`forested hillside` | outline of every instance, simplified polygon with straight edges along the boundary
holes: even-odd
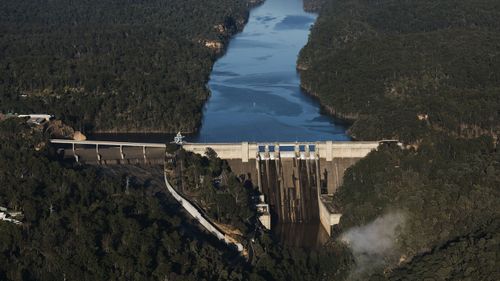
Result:
[[[171,173],[169,181],[172,185],[177,187],[180,192],[189,198],[215,222],[229,227],[235,230],[238,236],[246,236],[251,235],[250,232],[255,231],[256,221],[257,220],[255,206],[256,203],[252,198],[258,194],[256,187],[254,187],[251,181],[242,176],[234,174],[227,163],[219,158],[214,150],[207,149],[207,156],[203,156],[181,149],[175,152],[173,163],[170,165]]]
[[[485,134],[497,136],[500,131],[500,22],[500,2],[494,0],[394,1],[366,1],[330,0],[323,8],[310,36],[310,41],[301,53],[299,61],[303,87],[310,93],[318,97],[328,110],[336,116],[355,121],[350,130],[352,135],[359,139],[397,138],[409,142],[416,142],[435,131],[444,131],[450,134],[465,137],[475,137]]]
[[[44,136],[14,119],[0,122],[0,206],[23,213],[22,226],[0,221],[0,280],[190,280],[213,279],[224,275],[236,278],[242,274],[241,264],[229,269],[224,255],[235,256],[221,247],[191,224],[189,218],[180,213],[178,205],[160,188],[147,181],[136,180],[130,175],[111,177],[92,167],[78,167],[66,166],[48,159],[49,149],[35,151],[34,146],[45,141]]]
[[[259,0],[209,0],[205,1],[187,0],[126,1],[98,0],[75,1],[61,0],[51,1],[8,0],[0,2],[0,112],[7,113],[51,113],[82,131],[152,131],[173,132],[179,130],[190,132],[196,129],[201,119],[202,106],[208,95],[205,85],[216,56],[221,53],[230,36],[242,28],[247,18],[250,6],[257,4]]]
[[[312,95],[317,96],[327,111],[336,116],[354,122],[349,132],[357,139],[372,140],[389,138],[401,140],[407,149],[388,146],[370,154],[347,171],[343,182],[334,201],[343,214],[338,231],[351,249],[352,260],[348,278],[354,280],[500,280],[500,239],[500,154],[498,150],[498,135],[500,131],[500,2],[491,0],[436,1],[420,0],[401,1],[383,0],[379,1],[329,0],[323,5],[307,46],[302,50],[299,62],[303,86]],[[377,252],[376,245],[389,245],[382,254]],[[396,225],[391,234],[386,225]],[[367,245],[373,237],[377,237],[372,245]],[[382,232],[373,231],[382,226]],[[386,221],[389,216],[393,224]]]
[[[327,1],[325,0],[303,0],[303,4],[304,8],[305,11],[314,12],[318,12],[324,4]]]
[[[199,280],[271,280],[314,281],[336,273],[339,267],[348,262],[337,253],[322,251],[307,253],[299,249],[287,249],[280,246],[267,234],[250,228],[244,234],[247,244],[252,237],[251,258],[247,261],[200,229],[181,209],[180,205],[167,193],[162,179],[164,167],[148,167],[144,170],[128,172],[126,167],[119,167],[118,171],[62,162],[53,159],[51,149],[46,146],[47,136],[25,124],[23,120],[14,118],[0,122],[0,206],[12,211],[21,212],[20,225],[0,220],[0,280]],[[190,155],[178,156],[186,165],[186,175],[193,173],[207,174],[204,189],[214,188],[208,178],[228,169],[218,157],[209,158]],[[208,210],[215,219],[222,222],[249,213],[247,205],[241,203],[241,210],[231,213],[229,209]],[[217,202],[233,208],[235,203],[228,204],[234,197],[224,189],[241,188],[241,184],[230,180],[228,186],[216,187],[220,190],[211,196],[226,198]],[[185,183],[186,190],[196,190],[195,182],[189,181]],[[155,175],[155,170],[159,170],[159,183]]]
[[[366,272],[367,276],[362,276],[361,280],[371,279],[366,277],[372,273],[379,274],[379,279],[400,280],[424,280],[429,277],[438,280],[498,280],[500,276],[499,264],[500,248],[500,153],[493,145],[492,139],[487,137],[471,140],[458,140],[452,137],[446,137],[436,142],[425,141],[418,150],[402,150],[398,148],[382,148],[371,154],[354,166],[349,169],[344,178],[345,182],[335,197],[335,201],[342,211],[341,231],[347,231],[353,227],[364,225],[386,214],[396,213],[402,215],[404,219],[399,226],[398,235],[394,242],[394,255],[387,258],[385,268],[397,267],[394,271],[382,275],[383,266]],[[373,276],[372,280],[380,280]]]

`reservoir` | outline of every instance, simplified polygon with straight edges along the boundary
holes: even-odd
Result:
[[[345,133],[347,127],[330,117],[320,113],[320,106],[314,99],[302,92],[300,85],[300,79],[296,69],[296,63],[299,52],[307,42],[310,28],[317,15],[303,11],[303,0],[267,0],[260,6],[251,11],[249,20],[243,31],[231,39],[226,54],[215,63],[208,85],[211,95],[205,107],[201,129],[192,141],[201,142],[247,142],[350,140]]]

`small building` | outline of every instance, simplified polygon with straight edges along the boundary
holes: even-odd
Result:
[[[55,117],[53,115],[45,114],[21,114],[16,116],[19,118],[28,118],[27,123],[30,124],[37,125],[41,125],[49,121]]]

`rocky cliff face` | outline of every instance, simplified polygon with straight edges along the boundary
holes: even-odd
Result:
[[[217,35],[217,39],[201,39],[197,41],[213,51],[215,55],[219,56],[223,55],[226,47],[230,40],[232,36],[242,31],[247,22],[249,18],[249,10],[263,3],[265,0],[248,0],[247,5],[248,9],[246,13],[240,14],[236,14],[231,16],[227,16],[224,21],[213,26],[213,29]]]

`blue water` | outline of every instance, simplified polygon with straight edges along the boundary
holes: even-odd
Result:
[[[316,19],[316,14],[304,12],[301,0],[266,0],[264,4],[251,11],[249,21],[244,30],[230,41],[226,54],[215,63],[208,85],[211,95],[205,107],[201,130],[192,140],[199,142],[282,141],[303,141],[350,140],[346,133],[346,126],[330,117],[320,113],[320,106],[314,99],[304,94],[300,87],[300,79],[296,70],[296,62],[299,51],[306,44],[310,28]]]

